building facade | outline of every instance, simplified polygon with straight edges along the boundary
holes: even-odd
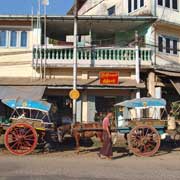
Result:
[[[179,53],[180,47],[179,37],[180,37],[179,31],[180,25],[180,15],[179,11],[180,7],[180,2],[177,0],[120,0],[122,1],[114,0],[98,0],[90,1],[87,0],[84,4],[79,11],[79,15],[99,15],[120,16],[124,15],[131,16],[150,16],[157,17],[157,21],[152,24],[151,28],[149,28],[145,38],[146,47],[150,47],[154,53],[154,57],[153,68],[151,72],[149,72],[148,77],[149,80],[147,84],[147,88],[150,95],[154,97],[164,97],[168,102],[168,107],[172,101],[180,100],[180,87],[179,83],[180,61]]]
[[[78,67],[77,80],[77,87],[81,95],[77,102],[77,120],[85,122],[92,121],[101,121],[105,113],[109,110],[114,110],[114,104],[129,99],[135,98],[138,92],[140,91],[141,96],[163,97],[168,100],[169,105],[173,101],[180,99],[178,82],[180,81],[179,32],[180,25],[179,16],[180,2],[175,0],[151,0],[81,0],[78,9],[78,46],[77,63]],[[69,92],[72,88],[73,78],[73,25],[72,6],[68,16],[47,16],[46,36],[48,40],[47,48],[44,42],[44,22],[42,17],[38,26],[37,17],[19,16],[1,16],[0,19],[0,85],[3,92],[10,92],[9,95],[1,93],[1,98],[18,97],[40,99],[45,99],[54,104],[56,111],[56,119],[59,121],[66,117],[72,118],[72,101],[69,97]],[[114,84],[108,83],[101,83],[100,73],[118,73],[118,83]],[[140,62],[140,81],[138,81],[137,72],[137,57]],[[2,118],[9,111],[3,106]]]

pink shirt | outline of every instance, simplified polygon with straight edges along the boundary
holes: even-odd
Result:
[[[105,117],[103,120],[103,129],[107,129],[110,125],[110,122],[108,117]]]

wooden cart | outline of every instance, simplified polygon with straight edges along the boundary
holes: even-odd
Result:
[[[3,122],[0,126],[0,134],[4,134],[4,143],[6,147],[12,154],[19,155],[25,155],[31,153],[36,147],[39,141],[40,142],[44,137],[46,132],[51,129],[54,129],[54,125],[50,120],[49,115],[49,111],[52,105],[48,103],[43,101],[38,101],[19,99],[10,99],[6,100],[1,101],[9,107],[13,109],[13,113],[9,119],[9,124]]]
[[[158,150],[160,146],[161,139],[160,135],[164,133],[166,127],[167,121],[161,120],[160,117],[161,112],[165,109],[166,103],[167,102],[163,99],[149,98],[143,98],[139,99],[135,99],[127,101],[122,102],[115,105],[116,109],[117,123],[118,128],[117,129],[120,133],[124,133],[126,136],[128,140],[128,145],[130,150],[135,154],[139,156],[151,156],[155,154]],[[156,111],[155,115],[154,113],[153,115],[152,110]],[[146,118],[142,114],[146,114]],[[133,114],[134,114],[136,118],[133,118]]]

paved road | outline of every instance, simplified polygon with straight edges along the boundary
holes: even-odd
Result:
[[[38,154],[20,157],[13,156],[3,152],[0,153],[0,180],[66,180],[130,180],[157,180],[180,180],[180,149],[170,153],[161,153],[154,157],[146,158],[142,158],[134,156],[128,156],[122,153],[115,154],[115,160],[104,160],[98,159],[95,152],[82,153],[81,155],[75,155],[74,152],[62,152],[46,154]]]

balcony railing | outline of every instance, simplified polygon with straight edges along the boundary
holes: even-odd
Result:
[[[108,66],[106,67],[113,66],[118,67],[122,66],[126,66],[135,65],[135,48],[122,48],[108,47],[105,47],[101,48],[79,48],[77,53],[77,57],[78,61],[77,62],[80,67],[101,67]],[[45,50],[42,46],[41,48],[34,47],[33,52],[33,65],[39,66],[41,64],[39,63],[44,63],[45,58],[46,60],[46,66],[53,67],[72,66],[73,64],[73,50],[71,46],[71,48],[49,47]],[[152,59],[152,53],[151,49],[147,48],[141,48],[139,51],[139,56],[141,64],[142,65],[151,65]]]

